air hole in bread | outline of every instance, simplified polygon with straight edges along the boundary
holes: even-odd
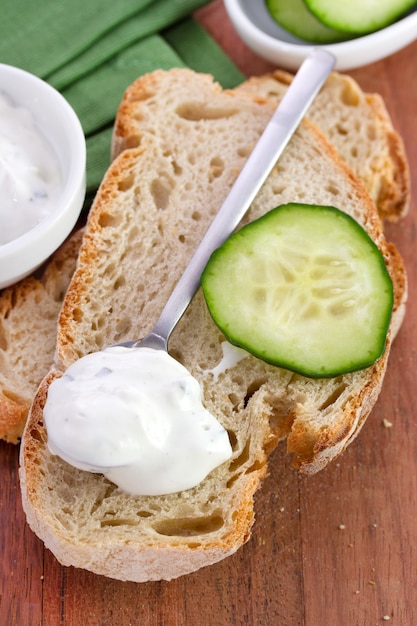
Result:
[[[132,327],[132,323],[130,319],[128,318],[123,318],[119,320],[118,319],[116,326],[116,338],[115,336],[116,341],[119,341],[120,337],[123,336],[128,336],[131,328]]]
[[[136,515],[141,518],[147,518],[152,517],[153,513],[149,512],[151,511],[143,510],[141,510],[137,512]]]
[[[235,412],[239,410],[240,406],[240,400],[241,400],[239,395],[235,393],[230,393],[228,396],[229,399],[232,404],[232,410]]]
[[[245,444],[243,449],[239,456],[232,460],[229,466],[229,473],[233,473],[245,463],[246,463],[249,458],[250,452],[250,439],[248,439]]]
[[[201,213],[198,211],[194,211],[191,216],[194,221],[200,221],[202,216],[201,217]]]
[[[375,126],[371,124],[370,123],[367,127],[367,136],[369,141],[375,141],[377,138]]]
[[[253,148],[253,146],[242,146],[244,147],[239,147],[237,151],[238,156],[243,158],[247,158],[250,154]]]
[[[218,157],[213,157],[210,162],[209,177],[208,175],[209,181],[210,182],[211,182],[215,179],[220,177],[223,174],[225,167],[223,159],[217,156]]]
[[[343,126],[341,124],[337,124],[336,127],[337,133],[342,136],[344,136],[348,134],[348,130]]]
[[[278,441],[287,436],[290,432],[295,419],[296,418],[295,405],[298,399],[302,403],[302,398],[292,400],[281,400],[273,396],[269,396],[265,401],[269,408],[268,421],[272,435],[271,439],[267,444],[266,448],[269,450],[274,448]]]
[[[318,410],[322,411],[328,408],[334,404],[341,396],[347,387],[347,383],[343,383],[338,385],[320,406]]]
[[[173,171],[176,176],[180,176],[182,174],[183,170],[183,168],[179,165],[177,161],[173,160],[172,163],[172,167]]]
[[[341,90],[340,95],[341,102],[349,106],[358,106],[360,101],[359,94],[352,83],[348,82],[350,83],[345,84],[345,88]]]
[[[230,109],[223,107],[216,107],[208,106],[204,103],[200,102],[187,102],[189,103],[184,103],[177,107],[176,114],[181,118],[188,121],[215,120],[219,119],[230,118],[239,112],[235,109]]]
[[[122,192],[123,192],[127,191],[132,188],[135,182],[135,178],[133,173],[125,177],[118,182],[118,190]]]
[[[237,449],[238,441],[237,436],[235,432],[231,430],[228,430],[229,441],[233,451],[234,451]]]
[[[107,316],[102,315],[92,320],[91,325],[91,329],[94,331],[102,329],[105,325],[107,320]]]
[[[107,263],[105,271],[107,275],[109,275],[114,274],[115,270],[115,265],[113,262],[109,262]]]
[[[285,191],[286,187],[285,185],[279,185],[281,186],[274,185],[276,186],[272,186],[272,193],[275,195],[280,195]]]
[[[102,212],[99,217],[99,225],[101,228],[105,228],[110,227],[116,228],[120,225],[121,221],[121,216],[114,216],[107,212]]]
[[[245,473],[246,475],[251,473],[257,471],[261,470],[265,465],[265,462],[255,461],[250,467],[246,469]]]
[[[160,210],[164,210],[167,208],[174,183],[169,177],[163,175],[158,178],[153,180],[150,186],[150,189],[156,208]]]
[[[335,196],[340,194],[340,190],[337,186],[337,184],[333,183],[330,181],[326,188],[326,189],[330,194],[335,195]]]
[[[233,485],[238,479],[241,475],[241,473],[238,473],[234,475],[227,481],[226,486],[228,489],[232,487]]]
[[[244,400],[244,407],[246,407],[252,397],[261,387],[266,382],[266,378],[262,377],[253,381],[248,387],[247,390]]]
[[[209,534],[218,531],[224,524],[224,519],[218,512],[209,516],[185,518],[167,519],[159,522],[153,525],[153,528],[158,534],[171,537],[188,537],[196,535]]]
[[[46,437],[42,434],[46,432],[45,431],[43,425],[39,425],[39,428],[32,428],[30,431],[30,435],[31,439],[36,440],[34,441],[42,442],[46,440]]]
[[[121,287],[125,286],[126,282],[126,277],[122,275],[120,276],[118,276],[114,282],[114,289],[115,291]]]
[[[76,322],[80,324],[84,316],[82,309],[75,307],[72,311],[72,319]]]

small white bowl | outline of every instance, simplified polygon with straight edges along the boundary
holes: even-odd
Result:
[[[16,67],[0,64],[0,91],[13,100],[14,104],[26,108],[32,115],[36,126],[49,143],[57,158],[62,180],[62,191],[58,202],[51,212],[30,230],[15,239],[0,246],[0,289],[15,283],[31,273],[43,263],[63,242],[71,232],[77,221],[84,202],[86,187],[86,142],[80,122],[73,109],[61,94],[44,81],[33,75]]]
[[[256,53],[271,63],[290,70],[297,70],[303,61],[309,54],[313,48],[324,47],[336,57],[335,70],[348,70],[375,62],[396,52],[413,41],[417,38],[417,8],[393,24],[371,34],[343,42],[318,46],[304,41],[292,35],[278,25],[270,15],[266,7],[265,0],[224,0],[226,10],[237,32],[244,42]]]

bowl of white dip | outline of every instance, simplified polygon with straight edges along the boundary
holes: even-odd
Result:
[[[86,183],[86,142],[80,122],[73,109],[61,94],[41,79],[21,69],[0,63],[0,289],[15,283],[34,271],[64,242],[76,224],[84,202]]]

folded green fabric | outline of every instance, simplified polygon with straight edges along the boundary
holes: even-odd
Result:
[[[211,73],[223,87],[234,87],[244,77],[209,35],[191,16],[193,11],[207,3],[207,0],[105,0],[45,0],[39,3],[28,0],[3,0],[0,23],[0,62],[18,66],[41,77],[61,91],[79,116],[87,141],[87,188],[90,195],[97,188],[109,164],[112,126],[118,106],[125,90],[137,77],[159,68],[188,67],[201,72]]]
[[[93,70],[102,63],[110,59],[126,48],[139,40],[156,33],[189,15],[191,11],[206,3],[208,0],[158,0],[150,3],[144,10],[119,24],[114,26],[112,30],[93,43],[81,54],[58,70],[46,76],[47,80],[58,89],[61,89]]]
[[[162,6],[162,11],[166,10],[166,3],[156,0],[44,0],[37,2],[30,0],[3,0],[1,8],[0,31],[0,58],[2,62],[16,65],[43,77],[47,76],[68,63],[119,27],[122,23],[141,15],[142,32],[137,38],[156,31],[158,18],[158,7]],[[190,13],[202,5],[207,4],[207,0],[169,0],[174,8],[170,19],[176,19]],[[146,10],[152,5],[156,11],[150,13]]]

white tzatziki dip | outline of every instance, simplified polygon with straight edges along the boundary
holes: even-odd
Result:
[[[44,412],[49,447],[52,452],[74,466],[87,471],[102,473],[123,490],[133,495],[159,495],[181,491],[196,486],[215,468],[230,458],[232,454],[228,433],[203,405],[200,385],[186,368],[164,351],[144,347],[132,348],[113,346],[101,351],[87,355],[72,364],[61,378],[54,380],[50,386]]]
[[[62,189],[62,183],[58,160],[52,148],[37,127],[31,113],[24,108],[14,105],[11,99],[4,93],[0,91],[0,245],[4,245],[29,231],[48,215],[54,208]]]

